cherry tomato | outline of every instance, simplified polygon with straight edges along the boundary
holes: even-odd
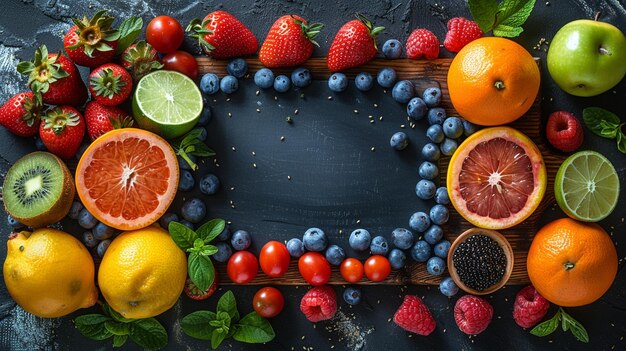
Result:
[[[281,292],[277,289],[273,287],[264,287],[257,291],[253,298],[253,307],[256,312],[261,316],[265,318],[271,318],[276,316],[283,310],[284,306],[284,298]]]
[[[198,77],[198,65],[196,59],[190,54],[184,51],[175,51],[164,56],[162,62],[164,66],[163,69],[167,70],[171,70],[179,72],[185,75],[194,80]]]
[[[364,272],[363,264],[358,260],[354,258],[347,258],[341,263],[340,268],[340,272],[342,276],[347,282],[354,283],[358,282],[362,279]]]
[[[188,297],[194,300],[204,300],[213,295],[213,294],[217,289],[219,285],[219,278],[218,273],[219,272],[215,271],[215,278],[213,282],[207,291],[202,291],[193,283],[189,277],[187,278],[186,283],[184,287],[184,291]]]
[[[324,256],[317,252],[309,252],[301,256],[298,263],[299,270],[301,275],[310,285],[315,286],[324,285],[330,279],[331,271],[330,265]]]
[[[391,272],[391,266],[387,258],[383,256],[379,255],[373,255],[368,258],[365,263],[364,268],[365,274],[369,280],[375,282],[379,282],[385,280]]]
[[[290,255],[285,245],[277,241],[270,241],[264,245],[259,254],[259,259],[261,268],[264,273],[271,277],[279,277],[285,274],[289,268],[290,260]]]
[[[227,274],[232,281],[238,284],[247,284],[255,278],[258,272],[258,261],[254,254],[247,251],[238,251],[231,256],[227,264]]]
[[[178,49],[183,42],[185,33],[183,28],[177,20],[171,17],[162,15],[164,16],[158,16],[151,20],[146,29],[146,41],[158,51],[162,53],[169,53]]]

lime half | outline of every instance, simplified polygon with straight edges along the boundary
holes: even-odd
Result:
[[[138,83],[133,97],[132,106],[134,117],[140,127],[160,135],[165,138],[169,139],[181,136],[193,128],[199,119],[203,106],[203,101],[201,93],[193,80],[180,73],[173,71],[159,70],[144,76]]]
[[[596,222],[605,218],[613,211],[617,204],[620,191],[620,185],[618,176],[612,164],[606,157],[595,151],[581,151],[572,155],[565,160],[558,170],[555,181],[555,194],[556,200],[561,209],[569,216],[575,219],[588,222]]]

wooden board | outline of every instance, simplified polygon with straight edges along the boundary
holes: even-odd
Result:
[[[513,249],[515,262],[511,277],[507,284],[512,285],[525,284],[529,282],[526,270],[526,257],[533,235],[538,230],[540,215],[554,203],[553,183],[556,173],[564,157],[554,154],[545,144],[545,139],[542,134],[540,97],[538,97],[528,112],[511,126],[521,131],[536,142],[543,155],[548,172],[548,183],[546,193],[538,209],[527,220],[513,228],[501,231],[508,239]],[[427,87],[439,85],[443,94],[442,105],[449,115],[458,115],[454,110],[449,100],[447,86],[447,73],[452,59],[422,60],[405,60],[375,60],[357,69],[352,69],[345,72],[349,78],[353,78],[357,73],[365,71],[375,75],[382,68],[392,66],[396,71],[399,79],[408,79],[413,81],[420,94]],[[384,284],[397,285],[420,284],[438,284],[442,277],[433,277],[425,271],[425,264],[412,262],[410,260],[405,269],[392,272],[386,281],[379,283],[373,283],[364,279],[360,284]],[[299,274],[296,260],[292,260],[290,270],[282,278],[269,278],[261,272],[250,284],[307,285]],[[443,229],[447,237],[451,242],[461,233],[472,226],[453,210],[450,219]],[[222,76],[226,74],[226,61],[212,59],[205,57],[198,57],[200,74],[211,72]],[[303,65],[311,71],[314,79],[325,80],[332,74],[327,68],[325,58],[313,58]],[[255,57],[247,60],[250,72],[254,72],[263,67]],[[444,184],[449,157],[445,157],[440,160],[441,179]],[[333,268],[330,284],[345,284],[337,269]],[[225,271],[225,265],[217,265],[223,284],[231,284]],[[275,74],[290,74],[291,69],[276,69]]]

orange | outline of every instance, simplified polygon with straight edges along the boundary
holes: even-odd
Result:
[[[96,139],[85,151],[77,166],[75,180],[78,194],[82,202],[89,212],[106,225],[122,230],[132,230],[146,227],[160,218],[174,199],[178,185],[179,175],[178,164],[175,153],[167,141],[153,133],[144,130],[132,128],[125,128],[111,131]]]
[[[516,120],[529,110],[537,96],[540,85],[540,72],[537,64],[531,55],[522,46],[508,39],[495,37],[483,37],[469,43],[459,52],[450,65],[447,80],[450,99],[455,109],[462,117],[475,124],[487,126],[492,126],[506,124]]]
[[[617,274],[618,260],[615,246],[607,233],[598,224],[579,222],[569,218],[563,218],[551,222],[546,225],[535,235],[528,253],[527,268],[530,280],[540,294],[553,303],[562,306],[574,307],[589,304],[597,300],[609,289]]]

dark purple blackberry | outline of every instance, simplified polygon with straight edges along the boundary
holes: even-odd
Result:
[[[505,273],[507,263],[507,259],[504,251],[497,242],[493,239],[484,235],[472,235],[458,246],[454,252],[452,259],[458,275],[461,281],[469,288],[479,291],[483,291],[496,284],[501,281]]]

